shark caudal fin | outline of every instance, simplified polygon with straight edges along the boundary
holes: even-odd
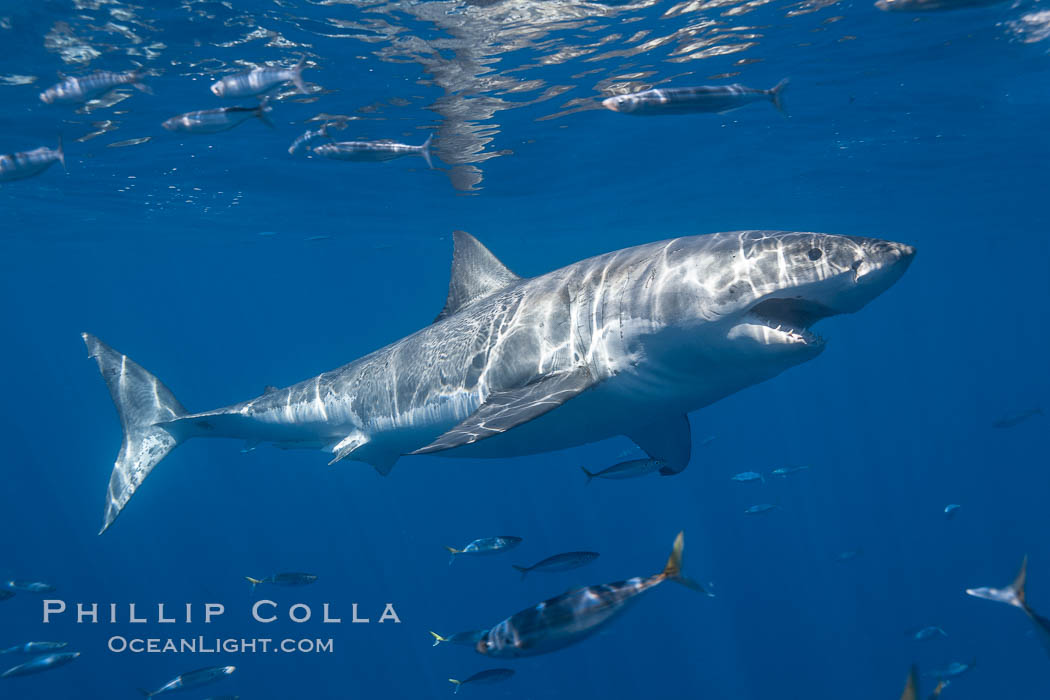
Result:
[[[437,646],[444,642],[448,642],[448,639],[443,637],[435,632],[431,631],[430,630],[430,634],[434,637],[434,641],[432,646]]]
[[[434,169],[434,168],[431,156],[431,145],[434,134],[430,134],[422,145],[421,148],[421,154],[430,169]]]
[[[460,688],[463,682],[459,680],[451,678],[447,680],[454,685],[454,694],[458,694]]]
[[[516,565],[512,565],[512,569],[513,568],[521,573],[521,580],[524,581],[530,569],[527,567]]]
[[[780,81],[774,87],[769,90],[770,97],[776,109],[786,116],[788,115],[783,99],[783,92],[790,83],[789,79],[785,78]]]
[[[109,528],[135,492],[152,470],[180,441],[157,423],[187,414],[185,409],[162,382],[128,357],[114,350],[92,335],[82,333],[90,357],[95,359],[117,409],[124,433],[123,440],[110,480],[101,535]]]
[[[709,596],[713,595],[700,584],[686,576],[683,572],[684,550],[684,531],[678,533],[673,546],[672,552],[663,571],[661,573],[665,580],[669,580],[680,584],[692,590],[702,593]]]
[[[302,54],[298,62],[292,69],[292,81],[301,94],[305,94],[309,93],[302,78],[302,71],[305,65],[305,54]]]

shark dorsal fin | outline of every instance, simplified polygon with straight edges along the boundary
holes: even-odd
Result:
[[[453,234],[454,250],[449,287],[446,305],[435,321],[443,319],[455,313],[462,308],[511,284],[520,279],[497,259],[489,250],[470,234],[456,230]]]
[[[266,385],[264,388],[263,395],[271,394],[279,390],[275,385]]]

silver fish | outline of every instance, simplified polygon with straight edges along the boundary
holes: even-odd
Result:
[[[758,504],[749,507],[743,511],[747,514],[758,514],[768,512],[780,507],[774,504]]]
[[[46,104],[61,103],[84,103],[104,96],[116,88],[125,85],[129,85],[145,93],[152,94],[150,88],[142,82],[145,73],[137,71],[119,72],[100,71],[81,77],[69,77],[48,88],[38,96]]]
[[[588,484],[595,478],[617,480],[635,478],[650,474],[663,468],[666,464],[663,460],[653,459],[635,459],[617,464],[597,472],[591,472],[584,467],[580,467],[587,477]]]
[[[484,636],[487,630],[471,630],[453,634],[448,637],[444,637],[432,631],[430,633],[434,639],[433,646],[437,646],[442,643],[449,643],[462,645],[475,646],[480,639]]]
[[[301,75],[305,61],[305,55],[291,68],[257,67],[249,70],[226,76],[211,85],[210,90],[217,96],[221,98],[237,98],[261,95],[269,92],[289,82],[293,83],[300,92],[304,94],[308,92]]]
[[[29,642],[24,644],[18,645],[4,649],[0,649],[0,655],[5,654],[16,654],[31,655],[60,650],[69,645],[65,642]]]
[[[46,593],[53,592],[57,589],[49,584],[42,582],[18,580],[9,580],[3,583],[8,590],[35,593]]]
[[[4,678],[34,674],[57,668],[67,664],[79,657],[80,652],[64,652],[62,653],[50,654],[37,657],[23,664],[11,668],[0,674],[0,678]]]
[[[615,112],[639,116],[703,113],[726,113],[757,101],[770,100],[779,111],[784,112],[782,93],[789,81],[785,79],[769,90],[754,89],[738,84],[723,86],[706,86],[671,88],[660,88],[606,98],[601,103],[605,108]]]
[[[912,633],[913,639],[917,641],[926,641],[938,638],[945,638],[948,636],[944,630],[937,626],[928,626],[917,630]]]
[[[511,669],[499,668],[497,669],[491,669],[479,672],[464,680],[448,679],[455,687],[455,693],[458,693],[462,685],[470,683],[490,684],[507,680],[511,678],[516,672]]]
[[[301,150],[322,139],[331,140],[330,128],[346,129],[346,122],[327,122],[316,130],[308,130],[295,139],[288,149],[289,154],[293,155]]]
[[[773,470],[771,474],[781,477],[783,477],[803,471],[807,470],[811,467],[804,465],[800,466],[795,466],[778,468]]]
[[[953,519],[962,506],[959,504],[948,504],[944,509],[944,514],[947,519]]]
[[[597,552],[578,551],[559,554],[548,557],[529,567],[511,565],[514,569],[520,572],[523,581],[530,571],[552,572],[561,572],[576,569],[592,562],[600,556]]]
[[[879,10],[891,12],[932,12],[984,7],[999,4],[1005,0],[877,0],[874,4]]]
[[[29,151],[4,155],[0,155],[0,182],[14,181],[31,177],[40,174],[58,161],[65,168],[64,152],[61,138],[56,149],[41,147]]]
[[[316,146],[312,149],[314,153],[330,159],[357,162],[381,162],[411,155],[419,155],[423,157],[429,168],[434,169],[430,150],[432,139],[431,134],[422,145],[416,146],[388,141],[355,141],[333,142]]]
[[[265,102],[256,107],[244,107],[240,106],[198,111],[185,113],[169,119],[162,123],[164,128],[170,131],[178,131],[203,134],[218,133],[232,129],[253,118],[257,118],[268,126],[273,127],[267,115],[272,110]]]
[[[1026,555],[1022,562],[1021,568],[1013,583],[1003,589],[988,587],[975,588],[966,590],[967,594],[975,597],[1002,603],[1021,609],[1026,615],[1033,626],[1040,642],[1048,654],[1050,654],[1050,621],[1037,613],[1029,606],[1026,596],[1026,577],[1028,557]]]
[[[448,546],[445,547],[450,553],[450,566],[456,556],[464,554],[471,555],[485,555],[498,553],[514,548],[522,542],[522,538],[514,536],[495,536],[497,537],[482,538],[474,540],[461,549]]]
[[[969,662],[963,662],[955,661],[950,663],[947,667],[925,674],[927,676],[936,678],[942,681],[957,677],[971,670],[976,667],[977,663],[976,659],[973,659]]]
[[[139,689],[139,692],[147,698],[171,692],[193,688],[216,682],[230,675],[237,669],[233,666],[222,666],[201,669],[180,675],[165,684],[155,691],[150,691]]]
[[[514,615],[492,627],[477,643],[476,651],[486,656],[508,658],[531,656],[555,651],[583,640],[593,634],[624,611],[640,595],[666,581],[673,581],[697,591],[707,593],[704,588],[683,574],[684,534],[679,532],[665,568],[657,575],[580,588],[547,600]]]
[[[759,473],[751,471],[746,471],[735,475],[730,479],[733,481],[745,483],[755,481],[762,481],[764,484],[765,480],[763,475]]]
[[[318,576],[311,574],[294,572],[276,574],[260,579],[249,577],[245,578],[251,583],[253,591],[257,585],[264,584],[271,584],[284,587],[294,587],[308,585],[317,581]]]

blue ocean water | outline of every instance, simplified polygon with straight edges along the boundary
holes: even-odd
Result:
[[[505,698],[635,697],[654,693],[715,698],[896,698],[912,662],[924,672],[976,658],[977,667],[944,689],[944,698],[1046,698],[1046,658],[1022,613],[965,596],[966,587],[1007,584],[1028,552],[1031,605],[1050,609],[1045,415],[999,430],[993,422],[1046,404],[1050,250],[1045,202],[1050,12],[1034,1],[947,13],[884,13],[865,2],[288,1],[131,3],[79,0],[0,3],[0,153],[65,142],[66,167],[0,186],[4,476],[0,493],[1,575],[51,582],[58,592],[0,600],[0,648],[32,640],[66,640],[82,657],[48,674],[0,680],[2,698],[126,698],[196,667],[235,664],[234,677],[191,696],[235,694],[243,698],[445,697],[452,679],[502,665],[518,671],[506,684],[462,688],[464,694]],[[202,440],[185,443],[156,469],[109,532],[96,536],[121,426],[78,333],[94,333],[156,374],[191,411],[223,406],[338,366],[427,325],[444,304],[454,229],[472,232],[519,275],[537,275],[592,255],[668,237],[743,229],[821,231],[905,241],[920,251],[903,279],[860,312],[820,323],[829,346],[819,358],[692,414],[694,452],[690,469],[677,477],[585,484],[579,466],[607,467],[633,446],[624,438],[550,454],[499,460],[403,458],[387,478],[354,461],[327,466],[329,455]],[[661,585],[600,635],[554,654],[498,663],[451,644],[432,648],[430,635],[483,627],[571,587],[657,573],[684,528],[689,574],[714,586],[715,598]],[[263,62],[290,64],[307,57],[308,95],[285,90],[273,103],[272,130],[255,121],[216,135],[169,134],[159,124],[177,113],[223,106],[207,86],[224,73]],[[742,83],[764,89],[789,76],[786,118],[764,103],[733,112],[648,119],[615,114],[597,106],[604,96],[661,85]],[[292,139],[335,114],[346,118],[339,139],[434,140],[435,170],[416,157],[374,165],[288,155]],[[331,654],[134,654],[107,651],[110,637],[197,637],[334,639]],[[114,104],[85,109],[43,104],[36,95],[64,75],[138,67],[148,68],[152,96],[126,88]],[[77,624],[70,613],[42,625],[42,599],[121,605],[121,623]],[[567,549],[602,552],[587,569],[520,579],[512,567]],[[514,552],[448,565],[445,548],[499,533],[525,538]],[[243,577],[304,570],[321,577],[309,588],[249,590]],[[730,482],[732,474],[795,465],[811,469],[763,484]],[[280,604],[281,621],[264,626],[250,619],[251,604],[264,596]],[[194,605],[194,623],[158,624],[155,607]],[[294,602],[311,605],[315,619],[298,625],[283,617]],[[948,637],[919,643],[908,630],[940,625]],[[227,613],[208,626],[201,623],[204,603],[222,603]],[[377,623],[386,603],[394,604],[401,623]],[[780,507],[757,517],[742,511],[764,501]],[[128,602],[154,620],[128,624]],[[324,602],[343,625],[318,622]],[[963,505],[951,521],[941,512],[949,502]],[[353,603],[370,624],[350,623]]]

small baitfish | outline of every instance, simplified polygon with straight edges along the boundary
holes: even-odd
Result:
[[[992,427],[1000,429],[1012,428],[1026,421],[1031,418],[1039,415],[1043,415],[1043,410],[1040,408],[1031,408],[1016,414],[999,419],[992,423]]]
[[[312,574],[296,572],[289,572],[285,573],[279,573],[260,579],[249,577],[244,577],[252,584],[252,591],[257,585],[264,584],[270,584],[285,587],[295,587],[308,585],[314,583],[318,580],[318,576]]]
[[[1013,583],[1004,588],[986,587],[967,589],[965,593],[975,597],[1002,603],[1021,609],[1027,616],[1036,633],[1037,637],[1047,653],[1050,654],[1050,620],[1036,613],[1028,603],[1026,595],[1026,582],[1028,557],[1024,556],[1020,570]]]
[[[499,553],[514,548],[522,542],[522,538],[514,536],[495,536],[497,537],[482,538],[474,540],[461,549],[446,546],[446,548],[451,554],[449,562],[450,565],[457,555],[467,554],[468,555],[485,555]]]
[[[526,578],[527,574],[532,571],[547,572],[561,572],[576,569],[594,561],[601,555],[597,552],[578,551],[558,554],[544,559],[529,567],[515,565],[511,566],[521,573],[522,581]]]
[[[139,690],[141,694],[148,698],[166,693],[194,688],[216,682],[235,672],[235,666],[222,666],[220,667],[209,667],[180,675],[165,684],[155,691]]]
[[[484,636],[487,630],[469,630],[471,631],[459,632],[448,637],[444,637],[432,631],[430,633],[434,639],[433,646],[437,646],[442,643],[448,643],[462,645],[475,646],[480,639]]]
[[[703,587],[685,576],[682,570],[684,551],[684,533],[679,533],[665,568],[657,575],[580,588],[547,600],[511,616],[488,630],[476,645],[476,651],[487,656],[505,658],[532,656],[555,651],[581,641],[595,633],[605,624],[614,619],[642,594],[666,581],[673,581],[697,591],[707,593]]]
[[[144,73],[140,71],[116,72],[100,71],[81,77],[69,77],[50,87],[39,95],[40,100],[47,104],[60,103],[84,103],[104,96],[115,88],[125,85],[129,85],[145,93],[152,94],[151,90],[142,81]]]
[[[432,140],[431,134],[422,145],[418,146],[403,144],[388,140],[372,141],[349,141],[328,143],[313,147],[313,152],[319,155],[330,159],[357,162],[381,162],[412,155],[419,155],[423,157],[429,168],[434,169],[430,151]]]
[[[936,678],[943,681],[957,677],[971,670],[976,667],[977,663],[976,659],[972,659],[969,663],[956,661],[950,663],[947,667],[925,674],[928,676]]]
[[[267,116],[272,109],[264,100],[258,107],[247,107],[239,106],[197,111],[185,113],[169,119],[163,122],[162,126],[169,131],[180,131],[188,133],[208,134],[222,132],[232,129],[253,118],[257,118],[269,127],[274,126]]]
[[[36,657],[25,663],[11,668],[0,674],[0,678],[4,678],[29,675],[39,673],[61,667],[69,663],[78,657],[81,652],[63,652]]]
[[[745,514],[759,514],[769,512],[775,509],[779,508],[779,506],[772,504],[756,504],[745,509]]]
[[[289,154],[293,155],[301,150],[322,139],[331,140],[330,128],[346,129],[346,122],[327,122],[318,129],[314,130],[308,130],[295,139],[290,146],[288,150]]]
[[[784,79],[771,89],[755,89],[737,84],[722,86],[706,86],[652,89],[640,92],[610,97],[602,100],[602,106],[614,112],[639,116],[648,116],[703,113],[724,113],[735,110],[757,101],[770,100],[779,111],[784,112],[782,94],[789,81]]]
[[[637,459],[619,463],[597,472],[591,472],[584,467],[580,467],[587,477],[587,485],[595,478],[617,480],[641,477],[659,470],[666,466],[666,461],[651,459]]]
[[[953,519],[962,506],[959,504],[948,504],[944,509],[944,514],[947,519]]]
[[[31,177],[40,174],[57,162],[61,163],[65,169],[64,152],[60,138],[57,149],[42,147],[28,151],[4,155],[0,153],[0,182],[14,181]]]
[[[948,635],[943,629],[937,626],[927,626],[910,633],[914,640],[919,641],[926,641],[938,638],[946,638]]]
[[[751,471],[746,471],[737,474],[730,478],[732,481],[746,483],[746,482],[761,481],[764,483],[765,480],[763,475],[759,473]]]
[[[221,98],[237,98],[261,95],[272,91],[289,82],[295,85],[299,92],[304,94],[308,92],[301,75],[305,64],[305,56],[302,56],[293,68],[259,67],[223,77],[210,86],[211,92]]]
[[[8,590],[32,593],[47,593],[56,591],[55,587],[47,583],[35,581],[15,580],[8,580],[3,584]]]
[[[774,469],[771,473],[776,476],[783,477],[810,469],[809,465],[802,465],[800,466],[793,466]]]
[[[0,655],[5,654],[16,654],[31,655],[60,650],[69,645],[65,642],[29,642],[24,644],[11,647],[4,649],[0,649]]]
[[[455,693],[458,693],[460,689],[463,685],[471,683],[482,684],[490,684],[505,681],[511,678],[516,672],[511,669],[500,668],[486,670],[475,674],[464,680],[448,679],[455,687]]]

